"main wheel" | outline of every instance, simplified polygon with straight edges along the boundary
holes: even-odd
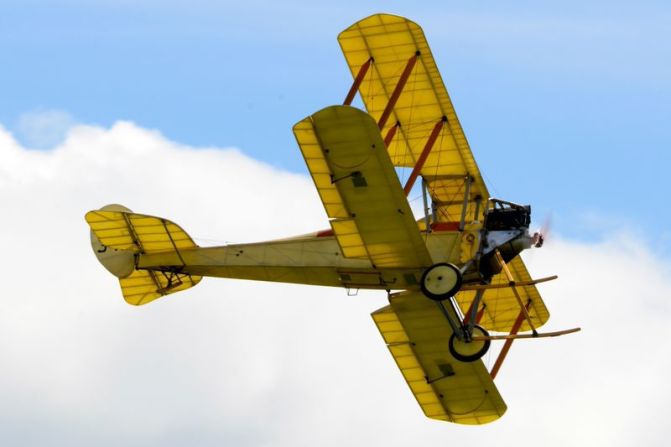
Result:
[[[458,268],[452,264],[446,263],[440,263],[432,266],[423,273],[421,280],[421,290],[426,296],[435,301],[441,301],[451,297],[461,288],[462,276]]]
[[[449,352],[458,360],[465,362],[472,362],[481,358],[489,349],[491,342],[490,340],[486,340],[470,341],[468,342],[458,339],[454,332],[449,339]],[[472,336],[479,337],[488,337],[489,335],[485,329],[477,325],[475,325],[472,332]]]

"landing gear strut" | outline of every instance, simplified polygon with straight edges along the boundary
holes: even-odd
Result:
[[[422,275],[420,287],[424,295],[437,303],[453,330],[449,340],[449,352],[456,359],[463,362],[472,362],[481,358],[488,350],[491,344],[490,340],[473,340],[473,338],[489,337],[488,332],[483,328],[473,323],[466,323],[462,321],[457,305],[453,297],[461,289],[462,279],[461,271],[454,265],[449,263],[438,263],[427,269]],[[475,299],[476,310],[482,296],[482,292],[478,292]]]

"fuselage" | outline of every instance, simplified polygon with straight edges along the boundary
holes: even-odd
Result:
[[[417,288],[424,268],[418,266],[409,268],[377,268],[367,259],[345,258],[335,238],[326,231],[285,239],[263,242],[212,247],[196,247],[179,251],[179,255],[174,252],[144,254],[139,256],[137,268],[155,270],[175,270],[193,275],[343,287],[353,289],[408,289]],[[458,265],[462,264],[464,244],[469,248],[477,240],[468,233],[452,231],[435,231],[423,234],[432,259],[436,262],[448,262]]]
[[[139,253],[136,263],[137,269],[173,272],[192,275],[292,283],[362,289],[406,290],[418,288],[423,274],[430,265],[417,265],[382,268],[373,264],[368,257],[360,258],[345,257],[333,233],[327,230],[299,236],[271,241],[213,247],[195,247],[163,252]],[[464,283],[487,283],[500,269],[500,265],[493,257],[495,248],[501,253],[506,262],[533,244],[534,238],[529,235],[530,208],[506,202],[495,200],[500,205],[485,212],[483,223],[475,222],[464,225],[454,222],[433,223],[427,231],[423,221],[418,221],[418,229],[424,240],[433,264],[448,263],[460,268]]]

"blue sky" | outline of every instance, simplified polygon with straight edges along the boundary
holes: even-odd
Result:
[[[515,2],[503,5],[498,2],[425,2],[411,6],[405,2],[306,2],[215,2],[199,0],[187,2],[68,1],[46,2],[9,0],[0,4],[0,50],[5,59],[0,75],[0,122],[25,141],[25,114],[55,110],[65,112],[74,121],[108,126],[121,119],[159,130],[169,138],[196,146],[237,147],[250,156],[296,173],[306,171],[290,130],[292,124],[320,107],[341,101],[351,81],[336,41],[337,33],[359,18],[380,10],[406,15],[423,26],[478,161],[494,194],[534,206],[537,224],[551,213],[555,230],[568,236],[590,240],[625,226],[664,248],[671,248],[671,233],[666,229],[671,213],[662,201],[671,184],[666,172],[671,164],[666,153],[671,134],[667,121],[671,111],[671,11],[664,2]]]
[[[551,213],[555,230],[570,237],[592,240],[624,226],[639,232],[663,249],[671,247],[671,234],[667,229],[671,214],[662,202],[671,183],[667,174],[671,108],[671,11],[664,2],[510,2],[425,2],[411,6],[405,2],[344,1],[336,2],[284,1],[216,2],[197,0],[188,2],[70,1],[7,1],[0,4],[0,52],[5,60],[0,75],[0,122],[28,145],[39,146],[41,141],[30,141],[25,123],[37,112],[59,111],[68,114],[59,121],[109,125],[120,119],[158,130],[169,138],[196,146],[237,147],[252,157],[294,172],[306,172],[290,130],[292,124],[321,107],[342,101],[351,81],[336,41],[337,33],[359,18],[381,10],[406,15],[423,26],[478,161],[494,194],[534,206],[537,225]]]

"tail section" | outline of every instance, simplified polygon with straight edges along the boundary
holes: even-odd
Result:
[[[87,212],[85,218],[91,229],[91,242],[94,253],[103,266],[119,279],[124,299],[131,305],[143,305],[162,296],[192,287],[200,281],[201,277],[180,273],[182,266],[170,266],[156,270],[136,269],[138,257],[143,254],[161,252],[174,252],[180,260],[180,250],[198,247],[184,230],[176,224],[166,219],[133,213],[129,209],[119,205],[107,205],[99,210]]]

